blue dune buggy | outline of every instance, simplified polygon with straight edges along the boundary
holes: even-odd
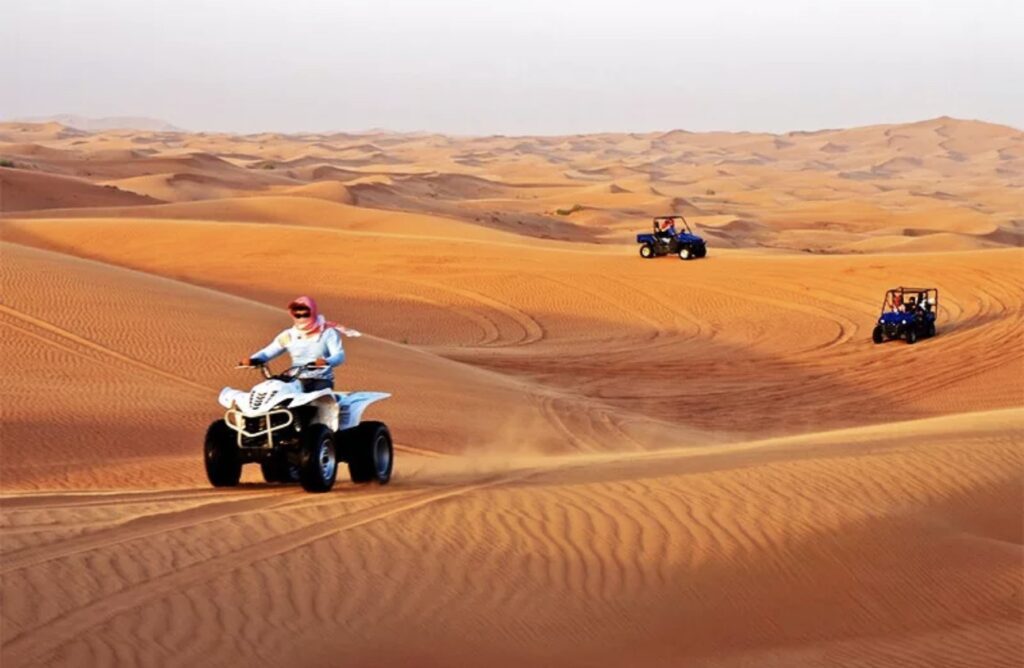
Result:
[[[887,290],[878,322],[874,328],[872,338],[876,345],[888,340],[903,338],[909,344],[913,344],[920,338],[930,338],[936,334],[936,321],[938,309],[938,290],[934,288],[920,288],[900,287]]]
[[[641,245],[639,251],[641,257],[647,259],[670,254],[676,254],[681,260],[688,260],[705,257],[707,253],[706,243],[703,238],[694,234],[684,217],[680,215],[654,217],[653,222],[653,233],[642,233],[636,235],[636,241]]]

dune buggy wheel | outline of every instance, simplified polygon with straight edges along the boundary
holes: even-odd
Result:
[[[697,258],[702,258],[706,257],[707,253],[707,251],[706,246],[702,246],[698,248],[696,255]]]
[[[678,251],[678,255],[680,259],[686,261],[692,259],[694,256],[692,250],[688,247],[683,247]]]
[[[926,330],[926,337],[929,338],[936,336],[936,328],[934,322],[928,322]]]
[[[351,480],[355,483],[362,483],[375,481],[385,485],[389,482],[393,467],[393,445],[389,430],[384,423],[371,421],[363,423],[348,431],[349,445],[348,466]]]
[[[210,425],[206,433],[204,444],[204,460],[206,473],[210,483],[215,487],[232,487],[238,485],[241,474],[242,464],[236,440],[236,433],[222,420],[217,420]]]
[[[875,344],[881,344],[884,339],[884,333],[882,325],[877,325],[873,330],[872,335],[872,339]]]
[[[906,335],[906,343],[911,344],[917,343],[918,335],[916,326],[911,326],[907,328]]]
[[[646,243],[639,248],[639,253],[642,258],[649,259],[653,258],[656,255],[653,248],[650,244]]]
[[[304,490],[308,492],[320,493],[329,491],[333,487],[337,473],[337,459],[333,433],[325,426],[321,424],[313,424],[304,431],[300,453],[299,472],[299,480]]]

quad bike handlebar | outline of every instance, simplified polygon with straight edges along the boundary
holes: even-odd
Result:
[[[272,377],[266,364],[262,363],[250,364],[246,364],[240,363],[234,366],[235,369],[256,369],[260,370],[266,380]]]
[[[266,379],[277,377],[286,380],[292,380],[298,377],[303,371],[322,370],[328,368],[325,366],[319,366],[314,363],[308,363],[304,365],[298,365],[290,367],[279,374],[272,374],[267,363],[257,363],[253,364],[237,364],[234,369],[258,369]]]

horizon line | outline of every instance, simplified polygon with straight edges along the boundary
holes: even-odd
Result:
[[[229,130],[189,129],[158,117],[125,115],[109,116],[88,116],[79,114],[59,113],[49,115],[0,119],[0,124],[23,124],[40,125],[55,123],[69,129],[92,134],[115,131],[164,132],[184,134],[199,134],[249,136],[272,134],[284,136],[327,135],[347,134],[352,135],[415,135],[465,138],[569,137],[603,135],[662,135],[678,132],[689,134],[752,134],[778,136],[802,134],[814,134],[875,127],[915,125],[938,121],[950,121],[964,123],[975,123],[1003,127],[1020,132],[1024,131],[1012,125],[976,118],[963,118],[945,114],[916,120],[880,122],[855,125],[825,127],[810,129],[794,129],[778,132],[759,130],[716,129],[704,130],[692,130],[680,127],[665,129],[627,130],[605,130],[557,133],[465,133],[423,129],[405,130],[377,127],[354,130],[337,129],[317,130],[278,130],[268,129],[246,132]],[[89,129],[75,126],[57,119],[62,116],[75,118],[91,122],[122,120],[146,121],[166,125],[170,129],[160,130],[129,126]]]

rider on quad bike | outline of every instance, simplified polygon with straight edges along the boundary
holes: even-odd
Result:
[[[339,462],[347,462],[352,482],[389,482],[393,464],[393,446],[389,428],[382,422],[361,420],[366,407],[391,395],[384,392],[334,392],[332,369],[346,359],[340,336],[360,336],[359,332],[325,320],[310,297],[299,297],[288,305],[295,325],[281,332],[267,347],[239,363],[243,367],[257,367],[265,379],[248,391],[224,387],[217,398],[225,413],[208,427],[204,443],[204,460],[208,479],[214,487],[233,487],[239,484],[244,464],[258,463],[266,483],[299,483],[308,492],[327,492],[334,486]],[[286,352],[291,355],[293,366],[282,373],[272,374],[266,362]]]
[[[360,336],[359,332],[326,320],[319,312],[314,299],[301,295],[287,306],[295,325],[279,333],[270,344],[241,362],[240,366],[253,366],[266,363],[287,351],[291,357],[293,366],[312,366],[317,367],[304,373],[300,379],[305,393],[325,389],[333,389],[334,383],[333,367],[342,364],[346,358],[340,336]]]

